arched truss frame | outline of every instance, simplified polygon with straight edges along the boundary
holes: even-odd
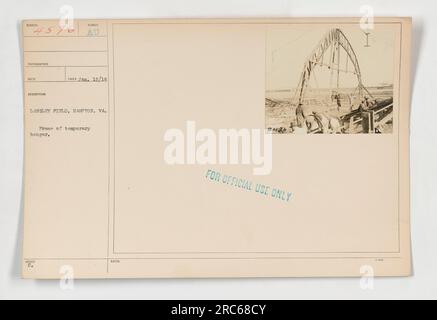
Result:
[[[327,66],[333,70],[333,65],[335,65],[335,54],[337,54],[337,58],[340,58],[339,52],[342,47],[346,53],[348,58],[347,63],[350,59],[354,68],[353,73],[357,76],[359,95],[361,98],[365,90],[371,97],[371,95],[368,90],[363,86],[360,66],[357,57],[349,41],[341,30],[337,28],[330,30],[322,39],[306,61],[303,68],[300,78],[296,93],[298,96],[298,101],[300,105],[303,102],[307,88],[315,67],[318,65],[323,66]],[[324,54],[331,48],[330,64],[324,64],[323,60]],[[340,63],[338,60],[336,71],[338,72],[337,81],[338,81],[340,72],[348,72],[348,70],[340,70]]]

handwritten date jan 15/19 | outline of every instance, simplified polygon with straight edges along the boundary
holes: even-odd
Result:
[[[108,78],[104,76],[94,76],[92,77],[81,76],[77,77],[67,77],[67,81],[72,82],[107,82],[108,80]]]

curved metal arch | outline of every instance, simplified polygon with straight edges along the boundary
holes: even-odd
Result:
[[[341,30],[337,28],[330,30],[322,39],[306,61],[302,72],[297,90],[299,97],[299,104],[303,103],[302,102],[313,70],[315,65],[321,64],[321,60],[328,49],[332,46],[337,44],[345,50],[354,67],[358,82],[358,88],[361,94],[363,89],[367,91],[362,84],[361,72],[357,57],[349,41]]]

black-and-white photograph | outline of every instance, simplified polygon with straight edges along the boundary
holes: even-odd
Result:
[[[364,28],[358,24],[330,26],[301,25],[271,28],[267,34],[266,73],[266,96],[265,105],[266,127],[270,132],[278,134],[385,134],[393,132],[393,102],[396,47],[396,34],[398,26],[388,25],[376,25]]]

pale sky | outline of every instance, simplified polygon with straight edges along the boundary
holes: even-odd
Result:
[[[266,70],[267,74],[267,90],[293,89],[297,86],[305,61],[322,38],[333,26],[301,25],[303,26],[271,26],[267,34]],[[397,25],[376,25],[374,30],[370,30],[369,43],[371,47],[366,47],[366,36],[358,25],[340,26],[352,46],[357,56],[360,67],[364,85],[371,86],[387,83],[393,84],[394,68],[395,41]],[[311,87],[329,88],[331,75],[326,67],[322,70],[318,69],[315,73],[316,77],[309,82]],[[340,78],[341,82],[340,86],[355,87],[357,82],[355,75],[342,73]],[[345,69],[346,53],[342,50],[341,55],[341,69]],[[354,65],[349,61],[348,70],[352,70]],[[329,51],[325,57],[329,56]]]

